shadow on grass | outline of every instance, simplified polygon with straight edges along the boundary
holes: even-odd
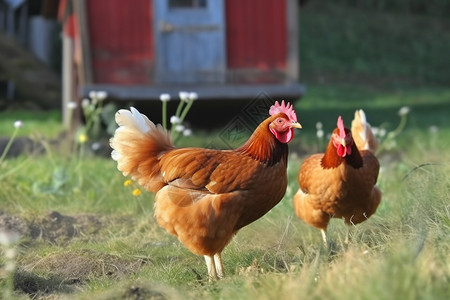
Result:
[[[27,294],[32,298],[39,298],[49,294],[58,293],[71,293],[77,291],[76,286],[82,285],[81,278],[76,278],[64,279],[56,275],[54,275],[47,277],[41,277],[35,274],[22,270],[18,270],[14,275],[14,290]]]

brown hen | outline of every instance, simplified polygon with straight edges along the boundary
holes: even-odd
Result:
[[[333,132],[325,153],[312,155],[305,160],[301,166],[298,174],[299,188],[293,199],[294,209],[297,216],[306,223],[321,230],[324,243],[327,245],[326,234],[326,229],[331,218],[342,218],[346,224],[351,225],[357,224],[366,220],[376,211],[381,199],[381,193],[376,184],[380,166],[378,160],[373,153],[377,144],[363,111],[357,110],[352,125],[352,130],[345,128],[341,117],[338,118],[337,127]]]
[[[281,200],[285,193],[287,185],[287,170],[288,144],[294,136],[294,128],[301,128],[290,104],[285,105],[284,100],[280,106],[278,102],[270,109],[270,116],[258,126],[247,142],[242,146],[234,150],[218,150],[199,148],[175,148],[167,131],[159,125],[155,126],[153,122],[133,108],[130,110],[119,110],[116,114],[116,122],[120,125],[110,143],[113,149],[112,158],[117,161],[119,169],[125,176],[129,175],[146,189],[156,193],[154,208],[154,214],[159,225],[175,236],[192,252],[205,257],[210,279],[224,276],[221,253],[238,230],[263,216]]]

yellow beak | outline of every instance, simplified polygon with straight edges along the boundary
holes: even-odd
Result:
[[[292,122],[290,125],[291,128],[297,128],[301,129],[302,127],[302,125],[300,123],[296,122]]]

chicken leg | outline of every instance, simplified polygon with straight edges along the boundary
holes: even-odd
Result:
[[[214,261],[217,275],[219,279],[225,278],[224,277],[223,265],[222,262],[221,257],[221,253],[216,253],[214,256]]]
[[[221,254],[217,253],[213,256],[204,255],[206,264],[207,266],[209,279],[210,281],[224,278],[223,263],[222,265]]]
[[[207,266],[208,272],[209,281],[211,281],[217,279],[217,273],[213,256],[205,255],[204,254],[205,261]]]
[[[328,247],[327,241],[326,230],[324,229],[319,230],[321,231],[323,241],[325,248],[329,248]]]

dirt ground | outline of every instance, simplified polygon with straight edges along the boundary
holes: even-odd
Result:
[[[31,254],[20,257],[17,263],[18,266],[14,274],[14,290],[27,294],[33,299],[57,299],[59,294],[73,293],[82,289],[85,283],[93,278],[106,277],[119,280],[137,272],[146,262],[144,258],[130,257],[122,257],[118,255],[108,254],[86,249],[72,250],[65,250],[60,246],[56,252],[44,254]],[[6,232],[14,232],[21,236],[20,247],[32,247],[34,243],[54,244],[63,246],[69,243],[75,238],[79,241],[85,239],[93,240],[102,228],[115,221],[106,217],[89,214],[83,214],[70,216],[62,214],[56,211],[52,211],[29,220],[22,217],[0,212],[0,230]],[[163,295],[156,291],[134,285],[123,288],[123,295],[114,295],[113,298],[140,299],[148,298],[163,299]]]

